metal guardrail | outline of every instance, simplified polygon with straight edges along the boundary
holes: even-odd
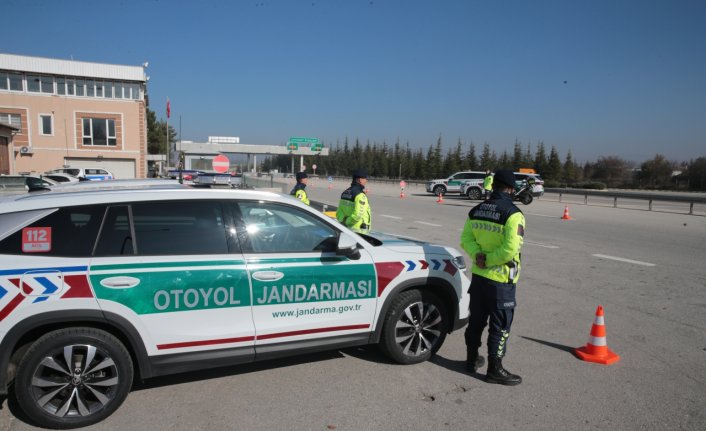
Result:
[[[559,202],[561,202],[563,195],[578,195],[584,197],[584,204],[588,205],[589,197],[613,198],[613,208],[618,208],[618,199],[644,200],[648,201],[648,210],[652,212],[653,206],[653,202],[676,202],[689,204],[689,215],[694,215],[694,204],[706,204],[706,196],[683,194],[652,193],[624,191],[606,191],[579,189],[557,188],[545,188],[545,193],[553,193],[559,195]]]

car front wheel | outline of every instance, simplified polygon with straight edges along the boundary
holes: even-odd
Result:
[[[477,188],[471,188],[467,190],[467,195],[470,200],[477,200],[481,199],[482,195],[481,190]]]
[[[18,366],[14,387],[16,398],[19,406],[31,420],[43,427],[61,429],[82,427],[99,422],[114,412],[125,399],[131,387],[133,376],[133,366],[129,353],[118,339],[104,331],[92,328],[66,328],[50,332],[39,338],[25,353]]]
[[[446,191],[446,189],[444,186],[438,185],[433,188],[433,194],[437,196],[441,194],[441,195],[445,195]]]
[[[435,295],[429,292],[417,290],[410,290],[400,293],[392,302],[385,318],[381,340],[381,347],[384,353],[393,360],[401,364],[414,364],[426,361],[441,347],[448,331],[449,319],[444,303]]]

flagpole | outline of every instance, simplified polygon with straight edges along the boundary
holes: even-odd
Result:
[[[167,98],[167,108],[166,131],[166,142],[167,146],[166,151],[166,173],[168,177],[169,175],[170,154],[169,129],[170,106],[169,98]]]

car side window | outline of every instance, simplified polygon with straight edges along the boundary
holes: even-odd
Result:
[[[0,243],[0,253],[7,254],[24,255],[28,254],[50,256],[75,257],[87,257],[91,255],[106,207],[102,205],[88,205],[62,208],[18,230],[4,239]]]
[[[138,203],[131,205],[132,219],[134,226],[136,251],[140,255],[180,255],[203,254],[228,254],[227,239],[222,207],[219,201],[197,201],[175,201]]]
[[[248,253],[272,253],[330,251],[335,250],[336,240],[338,236],[338,231],[318,218],[296,207],[268,202],[239,202],[239,207],[246,234],[241,240],[245,239],[241,245],[243,252]]]
[[[109,207],[100,233],[99,238],[94,255],[100,257],[104,256],[127,255],[134,255],[133,241],[129,215],[129,210],[127,205]]]

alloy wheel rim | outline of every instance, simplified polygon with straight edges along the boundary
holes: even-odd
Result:
[[[401,347],[403,354],[416,357],[424,354],[435,346],[441,334],[442,317],[438,308],[432,304],[419,301],[409,305],[400,316],[395,325],[395,341]]]
[[[54,350],[42,359],[35,369],[31,380],[31,393],[36,404],[46,412],[53,416],[62,418],[83,417],[92,415],[106,407],[114,398],[117,392],[119,381],[119,376],[116,364],[106,351],[91,345],[77,344],[62,347]]]

